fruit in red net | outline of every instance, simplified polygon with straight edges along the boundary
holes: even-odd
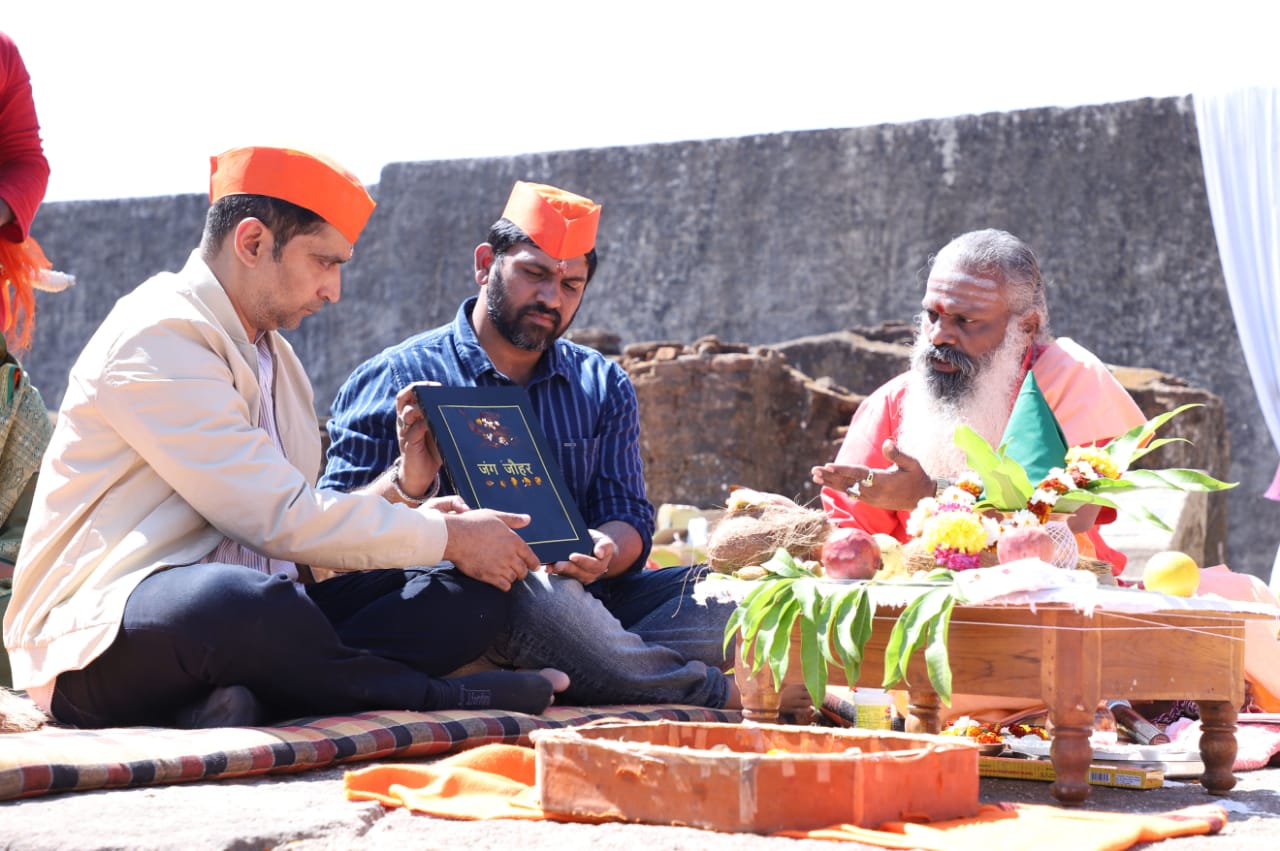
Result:
[[[822,546],[821,559],[827,577],[842,579],[869,579],[880,569],[882,561],[880,546],[871,534],[859,529],[849,528],[834,528]]]
[[[1000,564],[1027,558],[1037,558],[1046,562],[1052,562],[1055,550],[1055,543],[1047,530],[1042,526],[1028,526],[1003,530],[997,542],[997,554]]]

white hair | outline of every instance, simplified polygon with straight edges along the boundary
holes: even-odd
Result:
[[[972,428],[995,449],[1002,438],[1023,373],[1021,364],[1031,337],[1019,327],[1019,320],[1015,315],[1008,323],[1002,343],[983,359],[967,390],[952,399],[936,395],[918,368],[912,370],[904,397],[902,418],[896,440],[900,449],[918,460],[931,476],[956,477],[969,468],[964,454],[954,443],[955,428],[962,423]],[[928,338],[918,331],[915,346],[928,345]],[[920,358],[914,358],[912,362],[925,363]]]

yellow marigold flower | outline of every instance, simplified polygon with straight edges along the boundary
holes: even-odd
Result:
[[[987,532],[979,516],[971,512],[963,511],[938,512],[932,519],[922,537],[930,552],[942,548],[955,550],[966,553],[978,553],[987,546]]]
[[[1065,459],[1069,466],[1079,462],[1087,463],[1097,475],[1105,478],[1116,479],[1120,477],[1120,472],[1115,462],[1107,452],[1095,446],[1079,446],[1070,448]]]

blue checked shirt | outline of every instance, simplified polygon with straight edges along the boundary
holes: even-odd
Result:
[[[568,487],[589,527],[598,528],[607,521],[623,521],[638,531],[644,544],[638,564],[643,564],[650,549],[655,512],[647,498],[640,455],[638,401],[628,375],[620,366],[592,349],[559,339],[542,357],[526,389],[534,411],[559,462]],[[464,301],[452,323],[417,335],[387,349],[360,365],[341,387],[335,399],[328,424],[330,446],[320,487],[348,491],[368,484],[390,466],[398,454],[395,414],[395,394],[412,382],[430,380],[449,386],[482,386],[514,383],[497,371],[477,339],[469,318],[477,297]]]

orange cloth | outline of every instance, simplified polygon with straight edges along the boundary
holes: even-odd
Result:
[[[893,849],[920,849],[926,851],[1077,851],[1121,851],[1140,843],[1182,836],[1217,833],[1226,825],[1226,809],[1217,805],[1200,805],[1155,815],[1070,810],[1044,805],[1003,803],[996,805],[982,805],[976,817],[929,824],[895,822],[882,825],[880,830],[863,829],[848,824],[810,831],[787,831],[776,834],[787,837],[851,841]]]
[[[1280,712],[1280,643],[1277,639],[1277,632],[1280,627],[1280,603],[1264,582],[1254,576],[1234,572],[1224,564],[1202,569],[1197,595],[1216,594],[1226,599],[1270,606],[1276,610],[1275,620],[1253,619],[1247,621],[1245,629],[1245,673],[1252,686],[1254,703],[1265,712]]]
[[[594,248],[601,207],[591,200],[549,185],[516,181],[502,216],[523,230],[541,249],[555,259],[565,260],[585,255]]]
[[[382,765],[345,773],[346,796],[350,800],[376,800],[389,807],[403,806],[428,815],[468,820],[498,818],[544,819],[535,788],[535,752],[531,748],[500,744],[491,744],[462,752],[438,762],[422,765]]]
[[[1140,843],[1178,836],[1218,833],[1226,823],[1227,815],[1221,806],[1203,805],[1158,815],[1145,815],[1065,810],[1049,805],[1002,804],[981,806],[976,817],[927,825],[899,822],[886,823],[876,830],[841,824],[810,831],[785,831],[774,834],[787,837],[855,841],[890,849],[925,849],[929,851],[1018,851],[1119,851]],[[530,748],[493,743],[430,764],[377,766],[345,773],[346,796],[350,800],[375,800],[392,807],[401,806],[432,816],[462,819],[516,818],[567,821],[600,821],[545,814],[540,807],[535,784],[535,751]]]
[[[1068,338],[1058,338],[1054,343],[1043,350],[1034,362],[1033,371],[1044,396],[1060,425],[1069,447],[1107,441],[1145,422],[1146,418],[1128,393],[1096,356]]]
[[[342,166],[322,155],[292,149],[265,147],[243,147],[229,150],[211,158],[210,203],[232,194],[262,195],[281,199],[316,213],[332,225],[354,245],[376,205],[360,181]]]

